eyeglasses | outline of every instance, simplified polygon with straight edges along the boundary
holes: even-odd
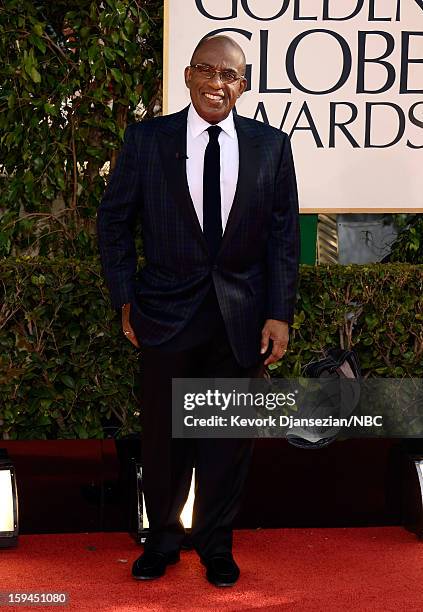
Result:
[[[195,69],[200,75],[207,79],[212,79],[218,74],[221,81],[226,84],[230,84],[244,78],[244,75],[239,75],[235,72],[231,70],[224,70],[220,71],[215,69],[211,66],[207,64],[196,64],[194,65],[190,65],[190,67]]]

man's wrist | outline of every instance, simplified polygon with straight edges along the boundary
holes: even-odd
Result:
[[[281,319],[273,317],[268,317],[268,319],[275,320],[279,322],[284,323],[288,325],[291,323],[285,319]]]

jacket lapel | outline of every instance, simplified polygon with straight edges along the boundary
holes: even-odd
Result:
[[[188,106],[185,109],[175,114],[171,121],[167,121],[159,130],[158,135],[159,148],[164,171],[168,181],[170,191],[179,205],[188,223],[208,254],[208,247],[191,198],[187,181],[186,166],[186,141],[187,119]]]
[[[260,141],[256,134],[249,129],[250,125],[245,119],[234,113],[234,121],[238,139],[239,157],[239,168],[237,185],[234,198],[225,229],[219,251],[219,255],[225,247],[230,243],[231,238],[234,234],[251,197],[255,190],[256,170],[259,166],[260,148]]]
[[[158,132],[159,149],[164,171],[168,181],[169,188],[175,199],[181,207],[182,211],[207,254],[209,254],[208,247],[191,198],[188,185],[186,171],[186,135],[188,106],[181,111],[175,114],[172,119],[163,123]],[[220,246],[218,256],[230,241],[236,230],[243,213],[255,188],[256,169],[259,163],[260,141],[246,120],[234,113],[234,120],[238,138],[239,158],[239,170],[236,191]]]

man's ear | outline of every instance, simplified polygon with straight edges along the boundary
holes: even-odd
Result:
[[[191,75],[191,71],[189,66],[188,65],[185,69],[184,73],[185,83],[188,88],[190,88]]]
[[[239,86],[239,92],[238,97],[240,97],[244,92],[247,86],[247,80],[244,78],[240,81]]]

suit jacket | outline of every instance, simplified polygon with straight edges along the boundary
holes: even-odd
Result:
[[[112,306],[119,311],[124,303],[131,302],[131,321],[141,344],[156,345],[168,340],[184,328],[214,283],[219,304],[233,351],[240,364],[247,368],[259,358],[261,332],[265,319],[270,318],[292,322],[295,302],[299,257],[299,223],[297,187],[289,137],[281,131],[257,121],[234,114],[239,146],[239,169],[237,189],[217,257],[212,260],[190,196],[186,175],[186,150],[187,108],[179,112],[130,125],[126,130],[123,147],[98,210],[97,231],[103,273],[111,296]],[[138,271],[134,237],[138,220],[140,222],[146,266]]]

